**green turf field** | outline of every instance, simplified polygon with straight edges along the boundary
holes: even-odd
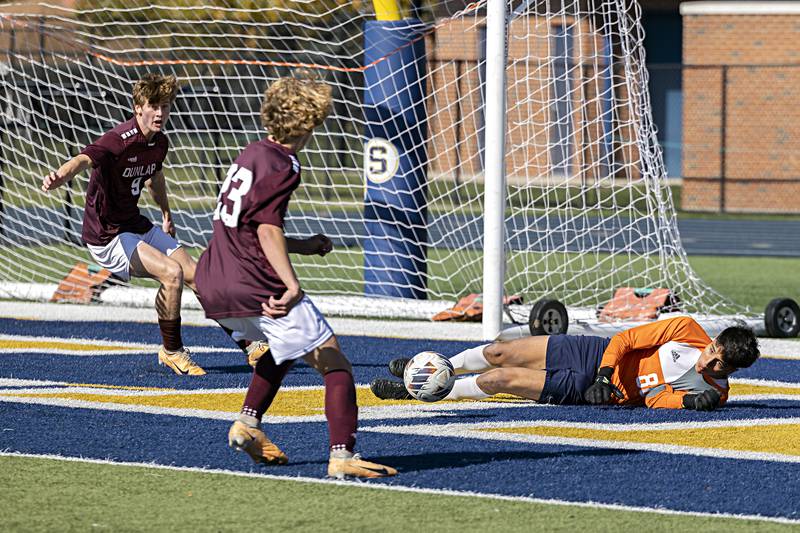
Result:
[[[152,468],[74,462],[37,458],[0,456],[0,484],[4,492],[0,531],[172,531],[405,531],[423,529],[439,531],[630,531],[646,527],[646,531],[790,531],[794,526],[737,519],[674,515],[513,501],[473,496],[459,496],[371,489],[362,484],[337,485]]]

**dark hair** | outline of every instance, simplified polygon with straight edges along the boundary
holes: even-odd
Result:
[[[737,368],[745,368],[749,367],[757,360],[760,355],[758,341],[754,333],[750,328],[735,326],[724,329],[715,339],[722,352],[721,356],[725,364]]]

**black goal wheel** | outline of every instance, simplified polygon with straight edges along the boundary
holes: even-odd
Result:
[[[534,303],[529,316],[529,327],[531,335],[552,335],[563,334],[567,333],[569,320],[566,308],[562,303],[554,299],[541,299]]]
[[[776,298],[769,303],[766,308],[764,317],[767,334],[771,337],[780,338],[796,337],[800,331],[800,307],[793,299],[787,298]]]

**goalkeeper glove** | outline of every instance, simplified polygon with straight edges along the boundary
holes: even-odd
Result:
[[[612,384],[610,379],[613,374],[613,367],[601,367],[598,371],[597,375],[592,385],[584,392],[584,398],[587,403],[595,405],[602,404],[606,404],[610,402],[612,394],[621,400],[625,397],[617,387]]]
[[[691,409],[701,411],[711,411],[718,407],[721,399],[719,392],[714,389],[710,389],[698,394],[688,394],[684,396],[682,401],[684,409]]]

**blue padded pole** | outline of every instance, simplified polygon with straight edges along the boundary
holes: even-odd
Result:
[[[427,185],[427,118],[424,104],[426,63],[424,39],[414,40],[420,37],[421,24],[416,18],[392,21],[367,21],[364,28],[364,65],[370,65],[364,72],[364,106],[366,115],[364,165],[366,188],[364,211],[366,234],[363,242],[365,295],[426,299]]]

